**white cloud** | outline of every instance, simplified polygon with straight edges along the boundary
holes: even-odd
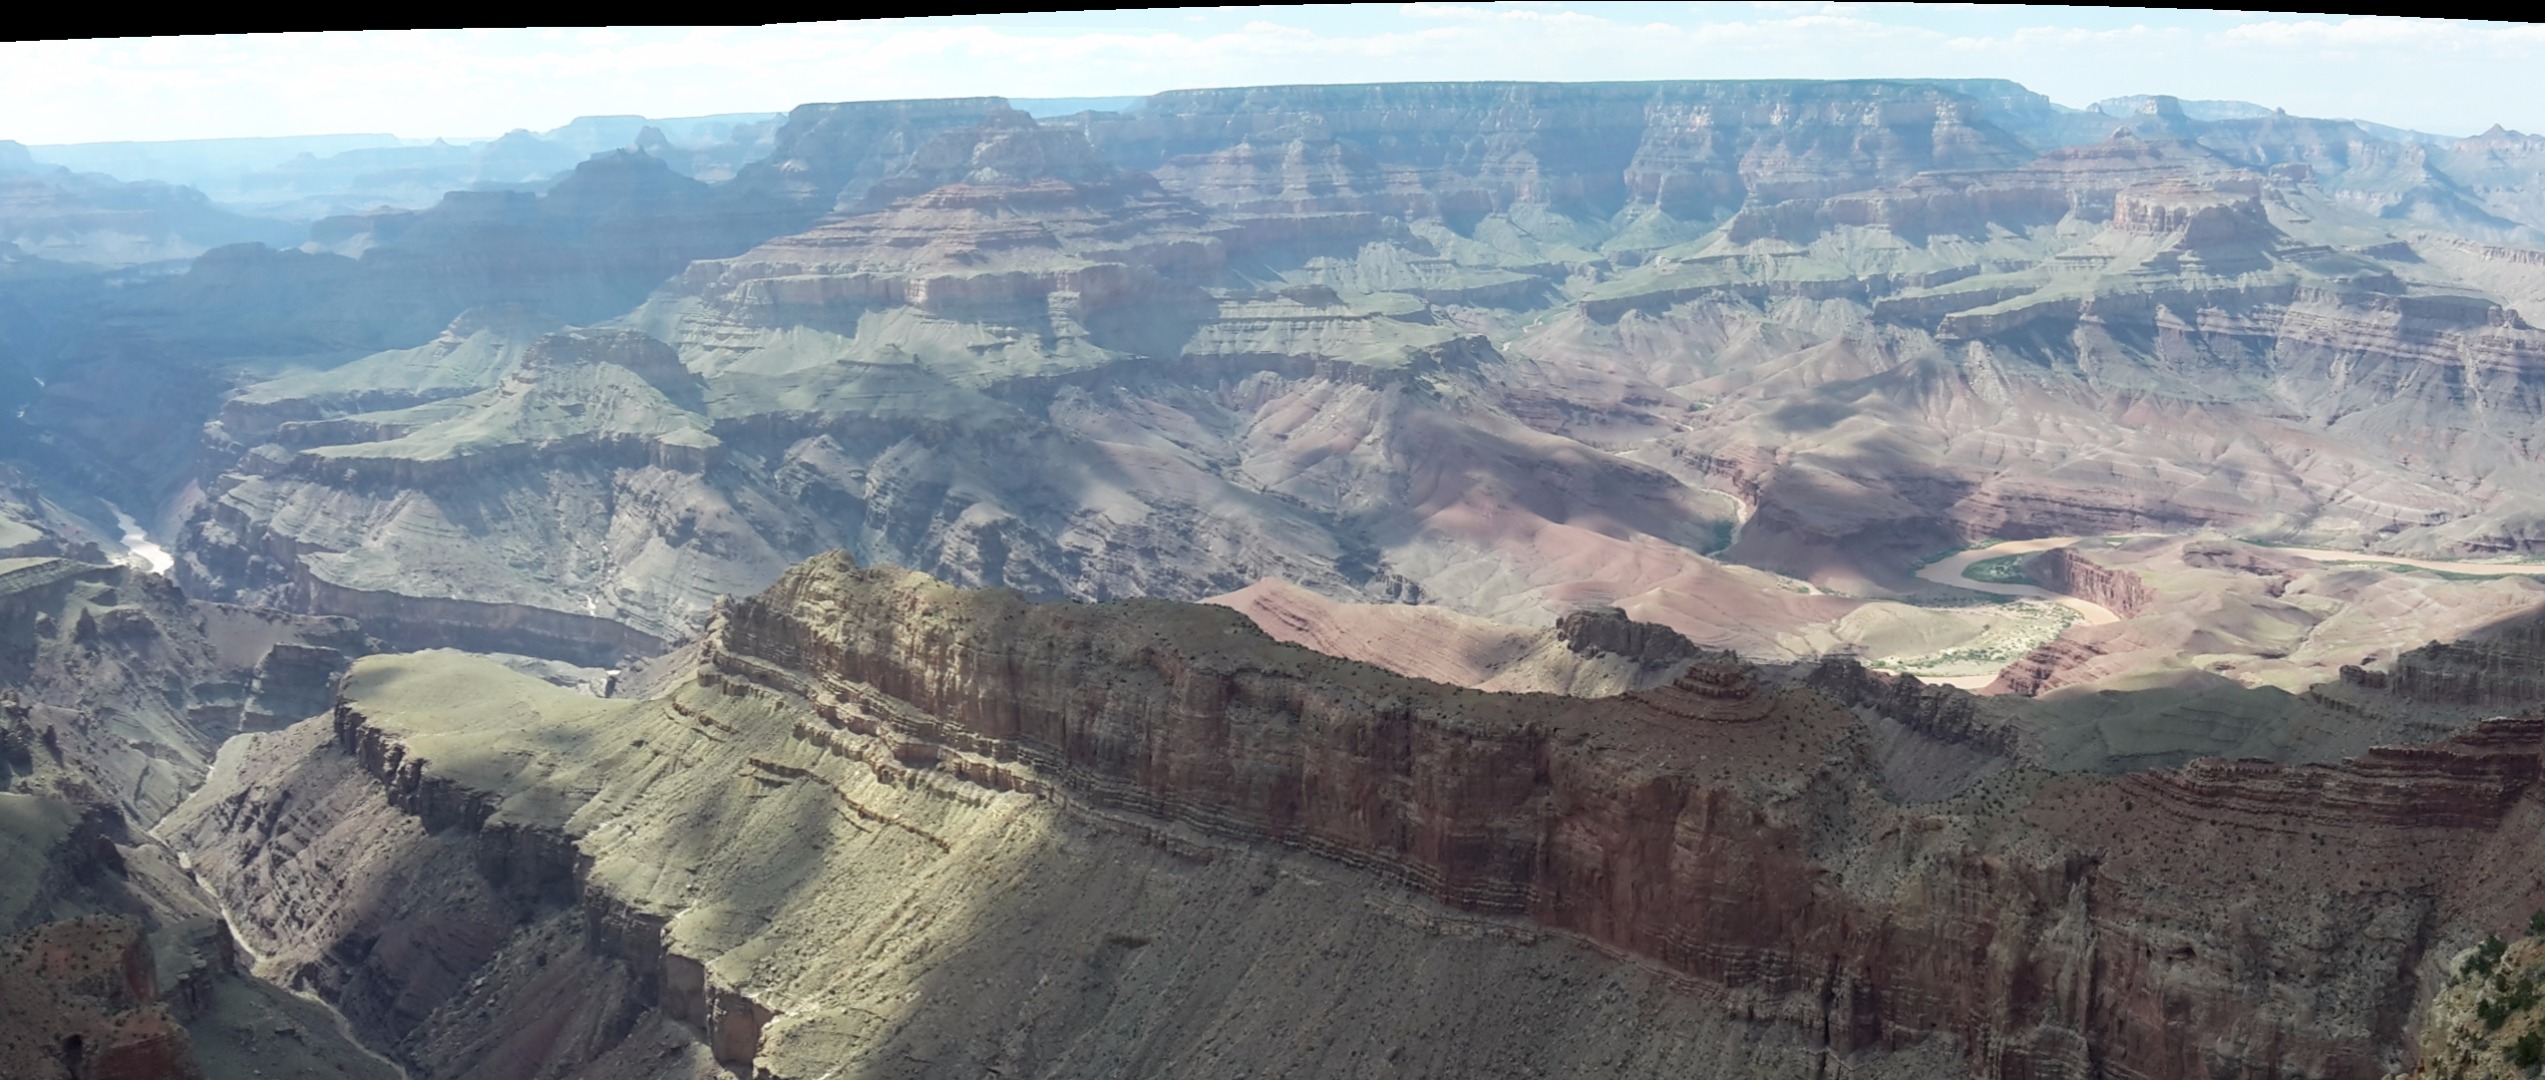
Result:
[[[2220,34],[2221,41],[2238,46],[2299,50],[2372,47],[2381,50],[2514,51],[2533,56],[2532,50],[2545,43],[2545,27],[2530,24],[2490,23],[2377,16],[2358,16],[2335,19],[2269,19],[2231,27]]]

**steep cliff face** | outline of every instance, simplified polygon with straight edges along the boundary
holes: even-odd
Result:
[[[469,1075],[502,1046],[561,1072],[597,1075],[641,1046],[791,1077],[908,1059],[1015,1074],[1170,1073],[1241,1055],[1301,1074],[1529,1070],[1585,1075],[1841,1063],[1905,1075],[2206,1074],[2378,1077],[2399,1066],[2442,957],[2545,893],[2530,857],[2545,720],[2495,721],[2454,740],[2317,767],[2215,762],[2113,780],[1985,770],[1915,804],[1887,792],[1880,762],[1903,732],[1994,754],[2012,743],[1928,691],[1842,666],[1798,677],[1702,657],[1668,686],[1597,701],[1455,690],[1274,644],[1233,612],[1152,602],[1038,605],[829,557],[719,616],[695,679],[650,702],[595,703],[441,656],[365,661],[332,720],[250,739],[170,827],[276,971],[298,971],[429,1075]],[[1303,1055],[1247,1016],[1259,984],[1373,1008]],[[1557,1038],[1528,1013],[1545,989],[1608,986]],[[1302,969],[1251,950],[1264,939],[1333,941],[1339,965]],[[1030,988],[987,975],[1045,955],[1082,977]],[[1613,1006],[1687,1025],[1684,1038],[1636,1048],[1646,1020],[1605,1027]],[[1231,980],[1208,974],[1270,963],[1296,979]],[[592,987],[570,1004],[535,991],[560,978]],[[1473,978],[1517,963],[1555,983]],[[1394,959],[1446,948],[1445,967]]]
[[[643,802],[669,816],[629,824],[645,835],[626,846],[596,844],[581,824],[541,832],[571,807],[471,768],[472,723],[416,729],[404,705],[371,695],[340,723],[256,738],[184,832],[209,842],[197,864],[221,881],[273,876],[316,902],[242,911],[242,935],[277,948],[268,965],[341,995],[357,1024],[427,1077],[522,1069],[574,1076],[711,1076],[727,1065],[770,1076],[992,1069],[1011,1074],[1170,1073],[1268,1067],[1296,1076],[1535,1070],[1565,1072],[1809,1067],[1818,1052],[1794,1040],[1757,1038],[1647,969],[1617,965],[1513,923],[1459,917],[1363,890],[1376,880],[1332,864],[1193,838],[1071,823],[1044,801],[910,773],[881,745],[866,745],[883,776],[790,735],[790,720],[721,687],[651,711],[614,710],[594,721],[653,748],[680,748],[749,707],[758,720],[703,748],[716,763],[657,774]],[[645,850],[703,814],[738,828],[694,862],[658,863]],[[490,673],[419,657],[376,685],[435,696]],[[1338,1015],[1305,1041],[1290,1018],[1363,993],[1395,1006]],[[589,730],[535,695],[518,703],[558,730]],[[705,773],[742,767],[750,798],[731,802]],[[286,790],[293,802],[266,827],[249,823]],[[1466,991],[1480,973],[1504,990],[1481,1000]],[[1019,966],[1060,977],[1016,980]]]
[[[2352,665],[2340,671],[2344,683],[2392,693],[2407,700],[2445,706],[2492,708],[2545,700],[2545,679],[2539,679],[2539,658],[2545,655],[2545,616],[2531,614],[2499,621],[2462,640],[2434,641],[2404,652],[2378,670]]]
[[[2225,1030],[2260,1024],[2278,1032],[2266,1066],[2333,1075],[2370,1073],[2404,1021],[2410,993],[2389,980],[2416,965],[2433,925],[2306,969],[2312,991],[2346,1021],[2297,1020],[2211,998],[2243,960],[2151,968],[2135,955],[2158,940],[2224,934],[2227,925],[2174,892],[2224,889],[2235,878],[2222,868],[2163,871],[2126,838],[2096,837],[2081,827],[2105,810],[2151,825],[2177,814],[2204,821],[2222,850],[2248,848],[2340,875],[2348,852],[2308,858],[2264,820],[2298,819],[2352,837],[2421,833],[2451,844],[2518,843],[2508,815],[2528,805],[2544,723],[2496,726],[2441,752],[2375,755],[2334,771],[2252,766],[2237,774],[2152,774],[2117,788],[2043,787],[2007,822],[1986,811],[1941,827],[1990,835],[1944,842],[1846,840],[1814,829],[1892,836],[1875,822],[1899,811],[1852,793],[1846,752],[1814,769],[1811,753],[1862,738],[1827,705],[1790,697],[1762,709],[1770,690],[1748,675],[1691,673],[1664,690],[1538,715],[1530,699],[1459,699],[1435,720],[1419,702],[1404,716],[1372,696],[1358,709],[1337,699],[1352,685],[1329,673],[1322,690],[1211,661],[1144,636],[1093,612],[1014,608],[989,596],[945,629],[857,619],[867,589],[905,598],[931,585],[816,568],[733,610],[724,641],[743,670],[826,672],[908,703],[943,726],[928,741],[995,759],[1015,754],[1114,805],[1297,845],[1377,867],[1454,907],[1516,913],[1661,962],[1746,998],[1838,994],[1844,1016],[1824,1015],[1825,1036],[1842,1051],[1900,1043],[1913,1032],[1956,1031],[1976,1053],[1975,1069],[2016,1073],[2093,1060],[2160,1075],[2222,1066],[2199,1035],[2135,1015],[2161,1001],[2184,1001]],[[1190,718],[1130,723],[1075,688],[1110,683],[1094,670],[1163,677]],[[1926,881],[1965,880],[1973,841],[2019,863],[1962,914],[1902,902]],[[1823,886],[1799,886],[1821,844],[1900,867],[1878,884],[1845,871]],[[1784,800],[1748,787],[1743,769],[1801,779],[1818,821],[1785,817]],[[2337,887],[2383,893],[2400,880],[2435,885],[2456,867],[2435,856]],[[1992,957],[1944,957],[1945,925],[1974,916],[1991,925]],[[2329,916],[2309,902],[2269,902],[2237,918],[2297,926]],[[1841,953],[1832,971],[1799,962],[1824,940]],[[1295,728],[1238,720],[1254,709],[1297,717]],[[1087,636],[1067,652],[1045,652],[1062,625]],[[2350,790],[2414,790],[2371,807]],[[1881,926],[1860,940],[1829,924]],[[1706,840],[1661,845],[1657,829]],[[907,611],[912,598],[874,605]],[[2120,899],[2102,911],[2088,896]]]
[[[1467,222],[1529,206],[1586,219],[1606,218],[1626,210],[1652,210],[1689,223],[1719,219],[1753,197],[1771,200],[1861,188],[1921,171],[2013,163],[2027,155],[2019,141],[1978,119],[1975,101],[1937,86],[1895,83],[1756,83],[1620,84],[1410,84],[1185,91],[1152,96],[1133,112],[1089,118],[1089,136],[1130,167],[1156,171],[1170,187],[1216,207],[1253,214],[1354,211]]]
[[[939,133],[973,127],[989,116],[1008,110],[1004,98],[977,98],[800,105],[789,113],[774,134],[770,154],[737,170],[728,199],[764,204],[779,208],[773,220],[793,225],[769,229],[767,235],[778,235],[801,227],[829,212],[864,203],[871,188],[906,165],[922,146]]]
[[[2027,576],[2042,587],[2063,595],[2074,596],[2102,605],[2125,619],[2143,614],[2156,600],[2155,592],[2130,571],[2107,567],[2095,562],[2072,547],[2061,547],[2027,560],[2024,565]]]

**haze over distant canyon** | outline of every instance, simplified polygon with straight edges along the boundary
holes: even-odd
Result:
[[[2545,900],[2545,327],[2545,138],[2497,128],[2466,138],[2157,95],[2070,109],[2007,80],[1328,84],[1201,89],[1122,99],[865,101],[683,119],[597,117],[472,143],[357,136],[0,147],[0,862],[0,1075],[15,1077],[1686,1076],[2509,1076],[2541,1061]]]

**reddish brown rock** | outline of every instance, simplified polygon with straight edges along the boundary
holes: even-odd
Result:
[[[15,1080],[201,1080],[188,1034],[158,996],[151,958],[139,923],[129,918],[93,916],[46,924],[0,941],[0,1074]]]
[[[746,823],[785,806],[842,818],[837,835],[932,875],[1013,842],[1005,830],[948,838],[980,806],[1052,806],[1077,842],[1142,844],[1197,867],[1267,851],[1347,866],[1374,905],[1408,889],[1441,914],[1573,939],[1671,978],[1671,996],[1757,1035],[1859,1060],[1930,1054],[1956,1076],[2185,1075],[2382,1076],[2408,1063],[2417,1010],[2450,952],[2545,899],[2545,863],[2529,851],[2544,813],[2545,719],[2499,720],[2433,746],[2383,748],[2331,766],[2216,761],[2117,778],[1980,767],[1913,803],[1894,793],[1883,758],[1909,739],[1973,759],[2007,754],[2020,740],[1972,697],[1839,662],[1783,673],[1704,653],[1670,686],[1598,700],[1458,690],[1273,643],[1233,610],[1150,601],[1040,605],[828,556],[795,569],[766,594],[721,609],[693,679],[656,703],[539,705],[617,713],[520,734],[434,692],[430,722],[341,705],[331,730],[273,737],[241,786],[176,825],[213,879],[258,891],[244,918],[299,956],[361,1023],[460,1063],[490,1053],[466,1015],[559,1016],[534,953],[595,980],[576,1032],[627,1031],[649,1007],[678,1022],[700,1054],[763,1067],[773,1038],[805,1076],[850,1059],[802,1040],[838,1008],[806,984],[683,948],[680,911],[734,902],[713,879],[639,902],[628,894],[674,868],[626,847],[616,824],[649,798],[732,800],[666,805],[686,845],[778,851],[791,841]],[[1031,935],[1072,901],[1048,867],[998,885],[1015,899],[982,933]],[[1076,1034],[1147,1022],[1100,1003],[1032,1021]],[[949,1039],[995,1043],[1011,1021],[939,1002]],[[535,1051],[566,1065],[623,1050],[581,1034]],[[644,764],[642,778],[594,772],[591,753]],[[456,763],[438,764],[408,740],[429,739]],[[827,903],[818,892],[788,891],[790,906]]]
[[[2101,566],[2072,546],[2053,549],[2025,561],[2024,569],[2033,582],[2055,593],[2081,598],[2103,606],[2123,618],[2133,618],[2145,612],[2156,599],[2155,593],[2133,572]]]
[[[871,685],[934,719],[917,733],[973,755],[1028,760],[1091,800],[1375,866],[1454,907],[1515,913],[1664,964],[1768,1014],[1810,1024],[1841,1053],[1900,1046],[1937,1033],[1958,1036],[1976,1076],[2039,1076],[2095,1067],[2148,1076],[2256,1068],[2312,1076],[2377,1076],[2400,1052],[2427,956],[2545,889],[2534,869],[2469,872],[2479,850],[2521,842],[2512,823],[2545,814],[2534,790],[2545,720],[2502,721],[2436,748],[2383,750],[2337,767],[2214,762],[2110,783],[2066,779],[1921,816],[1862,802],[1846,762],[1851,720],[1824,699],[1711,666],[1662,691],[1600,702],[1418,691],[1365,670],[1200,644],[1222,639],[1153,604],[1033,607],[999,594],[957,594],[911,575],[817,562],[731,612],[713,640],[718,670],[782,686]],[[2295,1005],[2234,991],[2259,965],[2282,971]],[[1900,867],[1898,878],[1839,868],[1836,852]],[[1771,793],[1787,783],[1818,793],[1797,803]],[[1790,1010],[1805,999],[1822,1003],[1810,1021]]]

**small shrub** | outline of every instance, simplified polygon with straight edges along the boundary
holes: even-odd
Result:
[[[2477,1002],[2476,1014],[2488,1030],[2499,1030],[2509,1017],[2534,1006],[2539,1001],[2539,988],[2532,977],[2523,977],[2512,983],[2505,971],[2494,976],[2490,993]]]
[[[2506,949],[2506,943],[2494,935],[2487,935],[2474,954],[2468,957],[2461,967],[2459,975],[2470,978],[2493,974]]]
[[[2545,1063],[2545,1023],[2534,1026],[2517,1038],[2505,1052],[2507,1059],[2518,1068],[2532,1070]]]
[[[2476,1007],[2476,1015],[2487,1031],[2498,1031],[2510,1014],[2510,1010],[2505,1002],[2498,998],[2486,997],[2478,1001]]]

